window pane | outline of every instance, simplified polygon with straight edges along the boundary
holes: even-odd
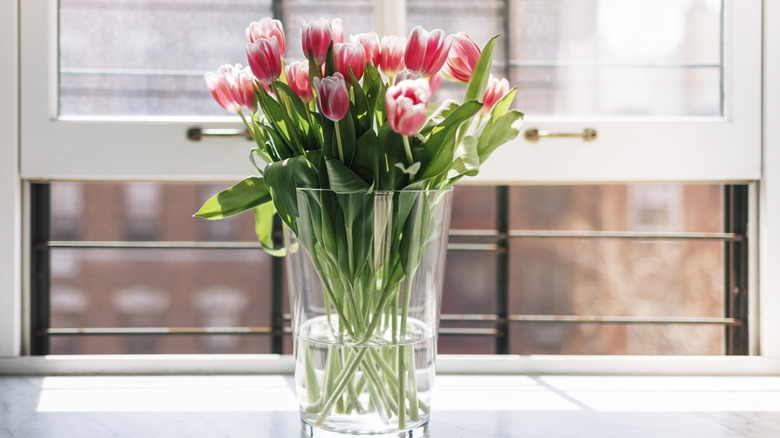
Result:
[[[246,63],[244,30],[249,23],[271,14],[271,1],[239,0],[165,0],[106,1],[98,0],[60,0],[59,5],[59,112],[63,115],[219,115],[227,114],[213,100],[205,86],[203,74],[225,64]]]
[[[517,103],[526,114],[625,116],[716,116],[721,114],[721,22],[722,2],[718,0],[509,0],[509,62],[511,69],[510,83],[518,85]]]
[[[724,189],[722,185],[702,184],[636,184],[632,185],[529,186],[510,188],[510,225],[511,229],[548,230],[636,231],[641,232],[723,232]]]

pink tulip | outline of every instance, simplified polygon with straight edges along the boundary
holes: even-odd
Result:
[[[483,99],[484,106],[479,110],[483,114],[489,113],[493,106],[510,91],[509,82],[504,78],[499,79],[490,74]]]
[[[411,33],[406,48],[404,56],[404,61],[408,70],[420,73],[425,77],[429,77],[438,72],[442,67],[447,59],[451,44],[450,38],[446,38],[444,33],[440,28],[429,33],[419,26],[416,26]]]
[[[247,57],[249,65],[256,78],[265,85],[271,84],[277,80],[281,73],[282,69],[282,61],[278,46],[278,41],[276,37],[272,35],[271,39],[259,39],[254,42],[247,45]]]
[[[393,35],[383,37],[380,44],[380,52],[379,59],[377,63],[379,70],[391,79],[395,78],[396,74],[404,68],[404,53],[406,46],[406,38]]]
[[[365,49],[362,45],[355,43],[337,43],[333,47],[335,64],[335,70],[340,73],[345,79],[349,78],[349,69],[351,68],[352,72],[357,80],[361,79],[364,73],[366,61]]]
[[[344,35],[342,21],[339,17],[331,21],[330,23],[333,35],[333,44],[344,43]]]
[[[445,64],[441,70],[447,78],[454,81],[467,82],[470,80],[473,70],[481,54],[481,50],[477,44],[463,31],[451,36],[451,48]]]
[[[325,62],[328,48],[333,40],[334,33],[330,24],[323,17],[318,20],[305,23],[302,29],[302,47],[305,58],[308,58],[310,50],[317,65],[321,65]]]
[[[331,76],[326,77],[322,79],[315,77],[313,83],[317,96],[318,105],[322,114],[329,119],[333,121],[338,121],[345,117],[349,109],[349,94],[345,80],[341,73],[336,72]]]
[[[412,136],[421,128],[425,121],[427,116],[427,107],[430,96],[430,88],[427,80],[422,79],[400,81],[393,86],[389,87],[386,93],[385,100],[386,104],[387,120],[391,127],[394,131],[406,136]]]
[[[431,93],[431,95],[435,94],[439,87],[443,78],[443,73],[439,72],[434,75],[430,77],[430,82],[429,82]]]
[[[309,79],[309,64],[306,60],[299,62],[294,62],[285,66],[285,73],[288,85],[301,99],[304,103],[308,104],[313,98],[313,94]]]
[[[277,39],[279,52],[281,57],[284,57],[285,53],[285,38],[282,23],[278,20],[272,19],[268,17],[264,17],[258,22],[252,22],[246,29],[246,35],[248,43],[254,43],[259,39],[265,39],[270,40],[274,35]]]
[[[234,65],[224,65],[219,68],[216,73],[210,72],[205,74],[205,81],[210,92],[216,101],[229,112],[238,113],[243,107],[253,113],[255,105],[255,79],[249,67],[244,67],[239,64]]]
[[[365,62],[369,63],[375,66],[378,64],[380,56],[380,42],[377,33],[372,31],[371,32],[363,33],[356,35],[350,35],[350,42],[362,45],[365,51]]]

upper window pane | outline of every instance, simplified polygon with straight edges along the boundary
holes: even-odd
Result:
[[[519,92],[516,101],[527,114],[587,116],[716,116],[722,113],[721,95],[722,65],[722,1],[715,0],[509,0],[509,48],[510,82],[518,85]]]
[[[526,114],[569,116],[717,116],[722,114],[722,2],[718,0],[522,0],[496,1],[460,0],[408,1],[408,26],[421,25],[427,29],[442,28],[449,34],[465,30],[482,47],[492,35],[502,35],[494,55],[494,74],[505,76],[519,89],[516,103]],[[226,115],[205,90],[203,74],[227,63],[245,63],[244,30],[248,23],[273,14],[271,1],[161,0],[112,1],[88,0],[61,0],[59,6],[59,113],[65,115]],[[301,20],[342,18],[346,36],[373,29],[373,2],[369,0],[336,1],[284,0],[278,3],[288,40],[287,61],[301,59],[299,29]],[[445,81],[435,99],[460,98],[463,87]]]
[[[131,0],[115,1],[93,0],[60,0],[59,8],[59,114],[64,115],[221,115],[226,114],[213,100],[205,86],[203,74],[227,63],[246,63],[244,30],[249,23],[271,14],[271,1],[241,0]]]

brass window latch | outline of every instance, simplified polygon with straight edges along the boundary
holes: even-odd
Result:
[[[585,142],[597,140],[597,132],[595,129],[587,128],[580,133],[556,133],[548,131],[532,128],[524,131],[524,136],[527,141],[537,142],[541,138],[545,137],[570,138],[580,138]]]
[[[205,129],[198,127],[193,127],[188,129],[187,134],[188,139],[195,142],[199,141],[204,137],[243,137],[249,140],[253,139],[246,129]]]

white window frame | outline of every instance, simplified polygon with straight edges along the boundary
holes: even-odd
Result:
[[[747,56],[759,73],[743,76],[743,69],[728,69],[726,88],[733,91],[743,89],[745,80],[753,91],[749,102],[741,93],[726,103],[726,116],[717,120],[697,121],[738,145],[758,143],[758,169],[752,147],[741,157],[719,148],[710,152],[713,165],[698,165],[700,155],[689,151],[675,152],[681,163],[664,162],[662,170],[652,156],[642,156],[642,160],[608,146],[616,138],[621,143],[635,137],[631,121],[605,122],[598,132],[605,145],[583,152],[587,146],[551,140],[531,149],[519,139],[500,161],[515,160],[524,155],[528,165],[490,168],[492,182],[538,182],[687,181],[723,181],[750,182],[752,199],[750,243],[754,251],[751,261],[751,319],[762,335],[753,337],[755,357],[522,356],[441,356],[437,364],[440,372],[616,374],[777,374],[780,368],[780,294],[780,263],[780,125],[769,121],[780,120],[780,30],[780,4],[772,0],[738,1],[725,1],[736,18],[726,27],[743,26],[754,37],[758,31],[758,44],[726,50],[735,61]],[[293,363],[288,356],[88,356],[30,357],[24,355],[25,320],[27,289],[25,254],[30,250],[22,232],[30,218],[24,207],[24,191],[29,181],[37,179],[154,179],[173,180],[234,179],[237,175],[236,164],[244,160],[245,144],[192,144],[184,140],[185,121],[173,121],[170,125],[140,121],[111,123],[95,130],[95,138],[102,142],[119,141],[128,136],[111,129],[128,129],[142,122],[149,138],[169,143],[153,152],[170,162],[139,167],[132,162],[145,153],[119,146],[121,152],[103,153],[86,161],[77,154],[89,152],[89,146],[57,146],[58,160],[44,157],[51,152],[35,142],[46,143],[52,133],[69,143],[93,122],[53,120],[48,92],[45,97],[47,104],[33,111],[42,94],[25,87],[42,72],[54,58],[48,50],[31,54],[27,39],[45,47],[51,40],[53,0],[0,0],[0,59],[11,61],[0,64],[0,199],[5,211],[0,217],[0,373],[179,372],[291,372]],[[617,170],[591,177],[569,165],[557,170],[558,178],[540,175],[531,163],[559,157],[610,159],[610,167],[630,166],[634,171]],[[526,125],[546,129],[581,129],[583,124],[572,121],[559,124],[529,117]],[[661,121],[659,127],[669,127],[677,140],[688,138],[681,121]],[[45,4],[46,21],[33,20],[24,13]],[[192,158],[181,169],[168,168],[179,161],[184,151]],[[225,156],[224,165],[209,159],[216,148]],[[763,46],[760,21],[742,22],[748,16],[757,21],[756,12],[763,21]],[[378,7],[393,7],[390,0],[376,0]],[[656,155],[666,153],[646,139],[646,147],[654,146]],[[385,30],[396,24],[389,20],[377,26]],[[695,134],[693,141],[706,141],[708,134]],[[656,170],[642,173],[638,161]],[[53,89],[49,72],[42,83]],[[527,172],[522,178],[513,172]],[[104,166],[91,170],[97,162]],[[753,127],[756,132],[739,130]]]

